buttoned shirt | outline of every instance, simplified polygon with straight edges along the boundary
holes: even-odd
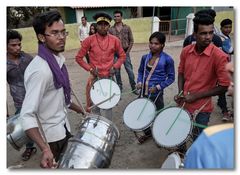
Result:
[[[115,26],[110,27],[109,32],[111,34],[118,37],[120,39],[122,46],[125,51],[130,51],[133,45],[134,41],[133,35],[131,29],[128,25],[124,24],[123,23],[122,28],[119,32],[117,29],[116,24],[113,25]]]
[[[87,22],[85,26],[81,24],[78,29],[78,32],[79,40],[82,41],[88,37],[89,35],[90,28],[90,24]]]
[[[189,93],[199,93],[208,91],[216,87],[217,81],[219,85],[229,87],[230,82],[226,69],[225,71],[225,66],[227,62],[228,57],[222,50],[211,44],[200,54],[197,53],[195,49],[196,44],[191,45],[187,46],[182,50],[180,57],[180,63],[178,69],[178,73],[182,73],[184,77],[184,95],[187,95]],[[204,98],[196,101],[192,103],[186,103],[185,108],[191,113],[198,109],[206,103],[212,97],[207,97],[209,98]],[[213,108],[213,104],[210,102],[208,102],[201,112],[212,112]]]
[[[91,68],[97,69],[98,75],[100,77],[107,77],[111,74],[109,72],[112,67],[116,68],[120,68],[126,58],[126,55],[121,45],[120,40],[116,37],[110,34],[105,35],[107,36],[102,36],[97,33],[92,35],[87,38],[82,42],[82,46],[76,56],[76,60],[80,66],[84,68],[85,70],[90,71]],[[89,52],[89,58],[90,64],[86,63],[83,59],[88,52]],[[114,64],[114,54],[117,53],[119,57],[117,61]]]
[[[23,52],[21,52],[19,56],[19,64],[14,63],[11,59],[7,58],[7,81],[9,85],[10,91],[10,93],[12,97],[14,102],[14,106],[17,108],[21,108],[24,98],[25,94],[24,79],[24,74],[25,70],[29,64],[32,60],[33,57],[30,55]]]
[[[38,127],[36,117],[40,118],[39,119],[48,142],[54,142],[63,139],[66,135],[66,131],[64,127],[64,123],[66,125],[69,131],[70,131],[69,123],[67,117],[67,112],[66,108],[64,95],[63,88],[56,89],[54,85],[52,72],[47,62],[43,59],[37,55],[29,65],[25,71],[24,80],[25,87],[26,93],[22,108],[20,115],[21,123],[24,130],[29,130],[27,129]],[[64,64],[65,58],[60,54],[57,56],[54,55],[60,67]]]

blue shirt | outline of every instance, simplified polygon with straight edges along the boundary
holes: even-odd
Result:
[[[234,133],[233,124],[224,124],[220,125],[216,125],[211,127],[206,128],[192,145],[189,149],[186,154],[184,165],[185,168],[194,169],[199,168],[199,169],[203,168],[208,169],[233,169],[234,167]]]
[[[175,75],[174,62],[171,56],[170,56],[164,52],[161,52],[160,54],[160,58],[154,71],[150,79],[148,84],[148,88],[155,87],[157,86],[155,85],[160,85],[161,89],[162,90],[174,82],[175,78]],[[149,61],[152,57],[152,53],[150,52],[149,54],[143,55],[141,61],[140,66],[138,70],[138,77],[137,81],[138,83],[140,82],[145,84],[145,82],[150,72],[146,67]],[[159,91],[158,91],[154,94],[152,94],[153,96],[158,94]],[[145,72],[145,77],[144,74],[144,70]]]

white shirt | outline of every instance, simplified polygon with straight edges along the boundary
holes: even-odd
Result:
[[[82,41],[88,37],[89,36],[90,26],[90,25],[87,21],[86,26],[84,26],[81,24],[78,29],[78,34],[80,41]]]
[[[38,124],[36,118],[37,116],[39,119],[41,124],[47,140],[47,142],[54,142],[63,139],[66,135],[66,131],[64,127],[65,122],[69,132],[70,128],[69,122],[67,118],[67,112],[66,108],[64,95],[63,88],[56,89],[54,85],[52,73],[49,66],[47,62],[37,55],[32,61],[27,68],[24,75],[24,82],[26,93],[24,101],[22,107],[20,115],[20,120],[24,131],[28,129],[38,127]],[[59,56],[55,56],[60,67],[64,64],[65,59],[60,53]]]

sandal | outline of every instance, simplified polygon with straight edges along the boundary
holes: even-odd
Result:
[[[139,137],[138,138],[138,144],[141,144],[145,142],[149,137],[149,136],[144,135]]]
[[[22,160],[25,161],[29,160],[31,156],[37,152],[37,151],[36,147],[31,147],[33,148],[25,148],[27,149],[23,152],[22,156]]]

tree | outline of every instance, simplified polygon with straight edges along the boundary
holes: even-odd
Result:
[[[32,22],[32,18],[36,15],[45,11],[49,10],[49,7],[7,7],[7,28],[9,29],[23,27],[27,27],[31,26]]]

